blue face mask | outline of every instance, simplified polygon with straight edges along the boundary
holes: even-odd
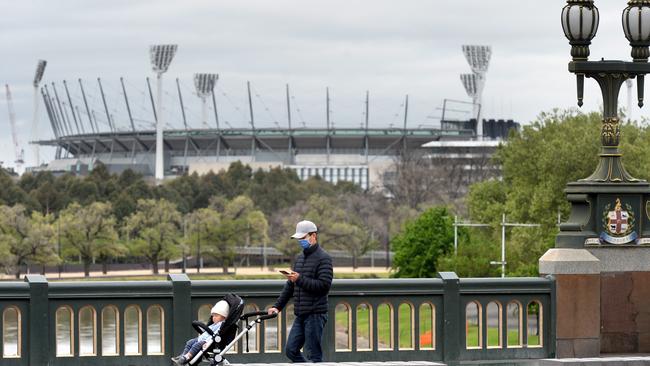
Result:
[[[298,240],[299,243],[302,248],[305,249],[309,248],[310,244],[308,239],[302,239]]]

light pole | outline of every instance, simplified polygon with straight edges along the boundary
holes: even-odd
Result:
[[[40,166],[40,152],[39,145],[35,143],[38,139],[38,88],[43,76],[44,72],[47,62],[44,60],[38,60],[37,66],[33,82],[33,110],[32,133],[32,141],[34,154],[35,164],[36,167]]]
[[[501,277],[504,278],[506,273],[505,269],[506,263],[506,227],[539,227],[540,224],[512,223],[506,222],[506,216],[504,212],[502,215],[502,220],[500,224],[501,228],[501,261],[490,261],[491,265],[501,265]],[[454,216],[454,255],[457,256],[458,240],[458,227],[489,227],[492,225],[480,223],[462,222],[458,221],[458,216]]]
[[[163,96],[162,81],[162,76],[167,70],[177,50],[177,45],[154,45],[150,47],[150,54],[152,67],[157,77],[157,93],[156,114],[157,118],[156,123],[156,143],[155,176],[156,180],[160,183],[164,178],[164,160],[163,155],[164,151],[163,140],[162,97]]]
[[[540,227],[540,224],[513,223],[506,222],[506,213],[502,214],[501,231],[501,261],[491,261],[490,264],[495,265],[501,265],[501,277],[505,278],[506,269],[505,267],[507,263],[506,260],[506,227]]]
[[[457,256],[458,252],[458,227],[487,227],[491,226],[488,224],[478,223],[464,222],[458,221],[458,215],[454,216],[454,225],[453,223],[454,231],[454,255]]]
[[[594,79],[602,90],[603,104],[603,117],[601,133],[601,149],[598,166],[593,174],[576,182],[569,183],[565,191],[571,204],[571,214],[567,222],[560,225],[560,232],[556,238],[556,247],[577,249],[589,246],[633,245],[650,243],[650,225],[642,224],[649,221],[645,203],[650,199],[650,185],[646,181],[634,178],[624,168],[619,147],[621,129],[618,114],[618,98],[621,86],[629,79],[636,77],[638,105],[643,107],[644,91],[644,77],[650,70],[648,62],[650,39],[650,0],[630,0],[622,15],[622,24],[625,35],[631,46],[632,61],[589,61],[589,46],[598,29],[600,14],[593,0],[568,0],[561,13],[561,22],[564,33],[570,44],[572,60],[568,65],[568,70],[576,75],[578,105],[582,106],[583,102],[585,77]],[[611,217],[622,222],[610,226]],[[622,218],[627,220],[624,224]]]
[[[211,96],[213,92],[215,86],[218,79],[218,74],[198,73],[194,75],[194,82],[197,94],[201,98],[202,104],[202,125],[206,126],[208,125],[207,120],[208,119],[207,98]]]
[[[488,69],[492,51],[490,46],[474,45],[463,45],[462,48],[464,55],[472,70],[472,74],[461,74],[461,80],[467,93],[473,100],[473,114],[477,121],[476,132],[478,141],[483,138],[483,128],[481,120],[481,116],[482,94],[486,79],[486,74]]]

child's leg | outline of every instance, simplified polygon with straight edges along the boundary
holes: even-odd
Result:
[[[183,351],[182,351],[181,355],[185,355],[190,351],[197,341],[198,338],[193,338],[187,341]]]
[[[202,347],[205,342],[197,342],[199,341],[195,342],[187,352],[185,352],[185,356],[188,360],[192,358],[200,351]]]

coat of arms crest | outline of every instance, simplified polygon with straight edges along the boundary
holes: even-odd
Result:
[[[605,243],[612,244],[628,244],[633,242],[637,239],[637,235],[634,230],[635,224],[635,220],[634,213],[630,205],[626,204],[624,209],[619,197],[618,199],[617,197],[613,211],[611,207],[611,203],[605,206],[603,216],[603,227],[605,231],[601,233],[600,240]]]

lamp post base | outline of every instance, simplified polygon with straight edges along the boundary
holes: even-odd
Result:
[[[566,189],[567,199],[571,204],[571,213],[567,222],[560,224],[560,232],[556,237],[556,248],[569,248],[578,249],[591,247],[650,246],[650,184],[644,181],[621,183],[605,183],[585,180],[568,184]]]

